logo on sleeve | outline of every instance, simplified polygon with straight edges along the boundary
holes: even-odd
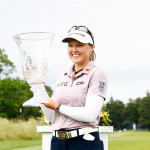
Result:
[[[100,83],[98,89],[101,91],[103,91],[105,83],[100,81]]]

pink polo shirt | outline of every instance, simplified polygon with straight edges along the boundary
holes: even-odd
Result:
[[[97,67],[96,67],[92,61],[90,61],[84,69],[78,76],[74,78],[73,75],[73,66],[67,71],[62,73],[57,80],[54,92],[53,99],[54,99],[59,103],[63,105],[71,106],[76,107],[83,107],[85,106],[86,96],[89,95],[98,95],[103,97],[106,98],[107,84],[107,80],[105,75],[101,69]],[[90,123],[77,121],[60,113],[58,113],[54,112],[52,119],[51,125],[53,130],[66,129],[71,129],[89,127],[98,127],[100,118],[100,116],[98,116],[96,120],[94,122]]]

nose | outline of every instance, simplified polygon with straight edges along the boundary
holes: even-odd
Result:
[[[73,52],[76,52],[77,51],[77,47],[75,46],[73,46],[72,49]]]

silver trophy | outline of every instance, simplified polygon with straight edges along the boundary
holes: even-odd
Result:
[[[23,73],[25,79],[31,87],[31,89],[30,89],[33,93],[34,96],[23,104],[23,106],[28,107],[35,107],[44,106],[40,103],[47,102],[47,99],[42,95],[44,95],[43,91],[45,91],[44,88],[44,84],[46,80],[47,75],[49,66],[48,52],[50,48],[50,45],[54,37],[54,35],[53,33],[43,32],[31,32],[27,33],[24,33],[18,34],[13,37],[17,44],[19,48],[21,56],[21,58]]]

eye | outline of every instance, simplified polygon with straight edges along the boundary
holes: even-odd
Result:
[[[78,44],[77,47],[82,47],[83,45],[82,44]]]
[[[70,44],[68,44],[68,47],[72,47],[72,45]]]

